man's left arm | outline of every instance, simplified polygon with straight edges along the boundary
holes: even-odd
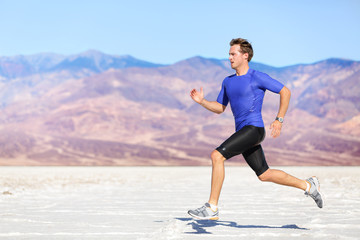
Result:
[[[274,138],[278,137],[280,134],[282,126],[282,122],[280,121],[278,121],[284,119],[286,113],[289,105],[291,95],[291,91],[285,86],[284,86],[279,93],[280,97],[280,103],[279,110],[276,118],[280,120],[276,120],[270,125],[271,132],[271,136]]]

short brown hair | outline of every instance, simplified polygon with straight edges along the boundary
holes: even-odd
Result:
[[[242,53],[248,53],[248,62],[250,62],[253,56],[253,49],[251,45],[248,41],[248,40],[240,38],[235,38],[237,39],[232,39],[230,43],[230,46],[236,45],[240,45],[240,49]]]

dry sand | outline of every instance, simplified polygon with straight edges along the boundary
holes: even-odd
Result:
[[[304,178],[314,175],[319,176],[322,192],[325,197],[325,208],[319,209],[311,198],[304,196],[301,190],[258,181],[249,167],[227,167],[225,181],[220,201],[220,221],[194,221],[187,214],[187,209],[200,207],[207,199],[209,192],[211,168],[207,167],[0,167],[0,239],[191,239],[327,239],[360,239],[360,167],[278,167],[300,178]]]

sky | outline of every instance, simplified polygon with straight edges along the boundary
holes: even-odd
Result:
[[[331,58],[339,58],[360,60],[360,32],[358,26],[360,22],[360,0],[271,0],[245,0],[130,0],[126,1],[118,0],[0,0],[0,56],[28,55],[49,52],[67,55],[77,54],[91,49],[114,55],[130,55],[136,58],[160,64],[171,64],[195,56],[210,58],[224,59],[228,58],[229,43],[232,38],[246,38],[252,43],[254,50],[253,61],[278,67],[299,64],[307,64]]]

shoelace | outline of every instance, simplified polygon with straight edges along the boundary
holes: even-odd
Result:
[[[206,210],[206,206],[203,206],[197,209],[196,210],[196,211],[201,212],[205,211]]]

